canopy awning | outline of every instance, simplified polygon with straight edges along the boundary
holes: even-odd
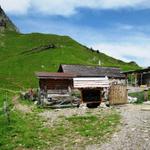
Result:
[[[74,88],[102,88],[109,87],[109,81],[108,77],[102,77],[98,78],[73,78],[73,84]]]

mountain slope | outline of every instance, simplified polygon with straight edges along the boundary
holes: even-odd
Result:
[[[88,47],[83,46],[67,36],[63,36],[44,34],[37,33],[29,34],[21,34],[13,32],[5,32],[4,36],[0,36],[0,41],[4,44],[1,44],[0,49],[0,77],[1,79],[0,86],[6,88],[22,88],[37,87],[37,81],[34,75],[34,71],[57,71],[60,63],[67,64],[79,64],[98,65],[100,61],[102,66],[113,66],[120,67],[124,70],[130,70],[134,69],[139,68],[136,64],[132,63],[133,64],[123,62],[123,61],[115,59],[97,51],[92,50],[87,48]]]
[[[0,5],[0,32],[5,31],[13,31],[18,32],[18,31],[17,27],[16,27],[5,13],[1,7]]]
[[[23,34],[19,33],[16,27],[7,16],[4,11],[0,7],[0,80],[0,87],[3,88],[19,88],[17,89],[24,88],[37,87],[39,81],[35,77],[34,72],[39,71],[56,71],[61,63],[66,64],[81,64],[96,65],[101,64],[101,66],[113,66],[120,67],[124,70],[130,70],[140,68],[136,63],[126,63],[120,60],[115,59],[97,51],[95,51],[84,46],[67,36],[62,36],[47,34],[34,33],[30,34]]]

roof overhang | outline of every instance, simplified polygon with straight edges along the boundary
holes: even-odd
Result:
[[[73,79],[73,78],[77,76],[75,74],[67,73],[61,73],[47,72],[36,72],[35,75],[36,75],[38,79]]]

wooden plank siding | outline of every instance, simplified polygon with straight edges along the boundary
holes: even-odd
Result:
[[[73,81],[70,79],[71,80],[67,79],[40,79],[39,84],[40,84],[40,88],[43,89],[47,88],[45,89],[49,90],[68,90],[68,87],[73,87]]]
[[[109,96],[109,100],[111,105],[124,104],[128,103],[127,102],[127,94],[128,96],[127,91],[127,86],[123,85],[113,85],[110,87]]]
[[[73,84],[74,88],[98,88],[109,87],[109,81],[107,77],[105,78],[106,77],[101,78],[103,77],[99,78],[74,78],[73,80]]]

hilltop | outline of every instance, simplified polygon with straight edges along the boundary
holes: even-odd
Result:
[[[0,10],[0,18],[4,19],[7,27],[0,27],[4,29],[0,34],[0,77],[1,81],[0,83],[0,87],[5,88],[16,88],[20,89],[24,88],[37,87],[38,83],[35,77],[34,73],[37,71],[57,71],[60,64],[85,64],[92,65],[111,66],[120,67],[124,70],[132,70],[140,67],[135,63],[126,63],[120,60],[115,59],[100,52],[89,48],[79,43],[71,38],[67,36],[63,36],[48,34],[35,33],[27,34],[23,34],[19,33],[16,27],[7,16],[1,8]]]

